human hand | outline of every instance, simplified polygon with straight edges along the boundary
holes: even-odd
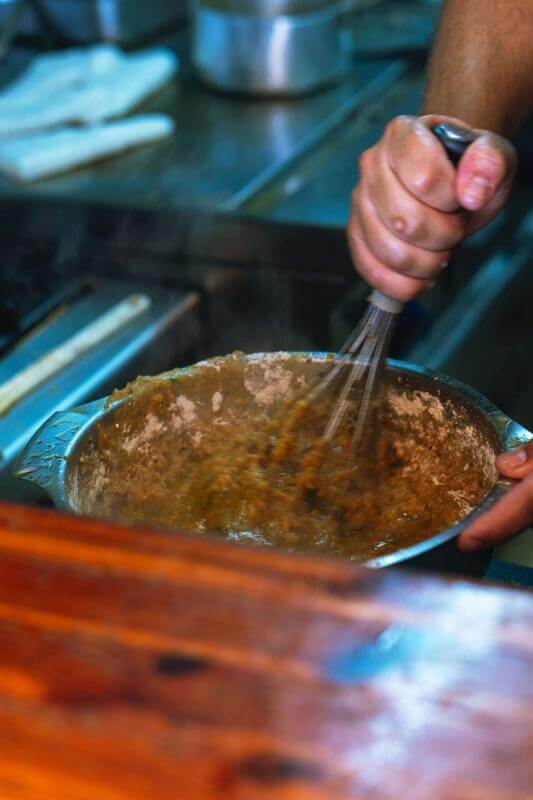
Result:
[[[489,511],[474,521],[459,537],[458,544],[462,551],[472,552],[501,544],[533,523],[533,440],[527,446],[512,450],[499,456],[496,461],[497,470],[505,477],[521,481],[513,488]]]
[[[486,225],[498,214],[508,197],[516,168],[516,152],[506,139],[487,131],[473,129],[478,138],[467,148],[456,169],[450,162],[442,146],[429,128],[440,122],[449,122],[468,128],[462,121],[449,117],[430,115],[422,117],[399,116],[390,122],[381,140],[360,156],[360,180],[352,194],[351,212],[348,228],[349,245],[356,268],[367,282],[386,295],[404,302],[431,288],[440,272],[447,264],[452,250],[460,241]]]

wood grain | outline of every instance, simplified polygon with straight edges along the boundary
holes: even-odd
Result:
[[[0,506],[0,796],[4,800],[195,800],[199,799],[272,800],[523,800],[533,797],[533,684],[531,680],[533,601],[529,592],[404,572],[357,569],[344,562],[288,555],[187,536],[122,527],[4,504]]]

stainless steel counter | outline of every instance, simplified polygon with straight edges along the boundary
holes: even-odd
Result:
[[[186,41],[183,34],[170,42],[179,51],[182,67],[175,83],[145,104],[143,110],[163,111],[176,119],[176,133],[172,138],[156,145],[147,146],[93,166],[27,186],[21,186],[4,179],[0,181],[0,194],[32,198],[49,197],[140,208],[161,209],[196,206],[203,209],[236,210],[242,201],[252,195],[274,176],[311,150],[342,124],[398,80],[407,67],[401,60],[373,60],[354,64],[352,75],[338,86],[312,96],[289,100],[245,100],[212,93],[196,80],[188,64]],[[29,54],[18,54],[16,65],[8,64],[0,74],[0,81],[5,82],[22,67]]]
[[[354,13],[344,18],[345,34],[352,44],[352,71],[341,84],[312,96],[286,100],[253,100],[219,95],[208,90],[195,78],[190,62],[187,29],[158,36],[157,43],[177,50],[182,66],[174,84],[145,104],[142,110],[164,111],[176,119],[176,134],[169,140],[30,186],[20,186],[0,178],[0,195],[21,198],[44,198],[158,210],[193,206],[205,210],[244,211],[272,219],[344,226],[349,193],[355,177],[356,154],[378,137],[381,129],[393,111],[416,111],[419,105],[421,66],[409,69],[403,55],[423,54],[431,38],[438,15],[440,0],[357,0]],[[0,65],[0,87],[21,71],[35,53],[37,44],[32,49],[15,47]]]
[[[388,119],[399,113],[416,113],[419,106],[423,83],[422,75],[414,70],[405,73],[391,85],[380,92],[358,114],[353,115],[295,163],[282,170],[272,179],[242,203],[241,211],[254,216],[288,222],[300,222],[304,220],[310,224],[334,226],[344,226],[348,216],[351,191],[358,179],[358,155],[378,140]]]

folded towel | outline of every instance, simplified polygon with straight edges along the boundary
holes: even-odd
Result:
[[[0,95],[0,138],[71,124],[92,124],[127,114],[149,95],[161,88],[175,73],[178,67],[178,57],[169,49],[159,48],[137,55],[125,55],[111,45],[101,45],[87,50],[74,50],[56,54],[50,54],[37,58],[24,74]]]
[[[35,58],[19,77],[14,80],[0,94],[0,110],[13,106],[27,104],[31,91],[33,100],[40,92],[54,92],[66,87],[88,80],[92,77],[109,71],[123,62],[124,58],[117,46],[109,44],[101,44],[90,48],[78,48],[57,52],[46,53]]]
[[[0,140],[0,172],[24,182],[39,179],[55,173],[65,171],[97,159],[103,158],[141,144],[155,141],[169,136],[174,131],[174,121],[163,113],[138,116],[127,120],[82,128],[71,128],[37,134],[14,140]]]

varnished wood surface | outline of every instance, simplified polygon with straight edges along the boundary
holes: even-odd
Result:
[[[339,562],[299,558],[150,531],[127,529],[1,504],[0,513],[0,800],[211,800],[218,797],[245,800],[525,800],[533,797],[533,636],[533,600],[530,593],[393,571],[370,572]]]

